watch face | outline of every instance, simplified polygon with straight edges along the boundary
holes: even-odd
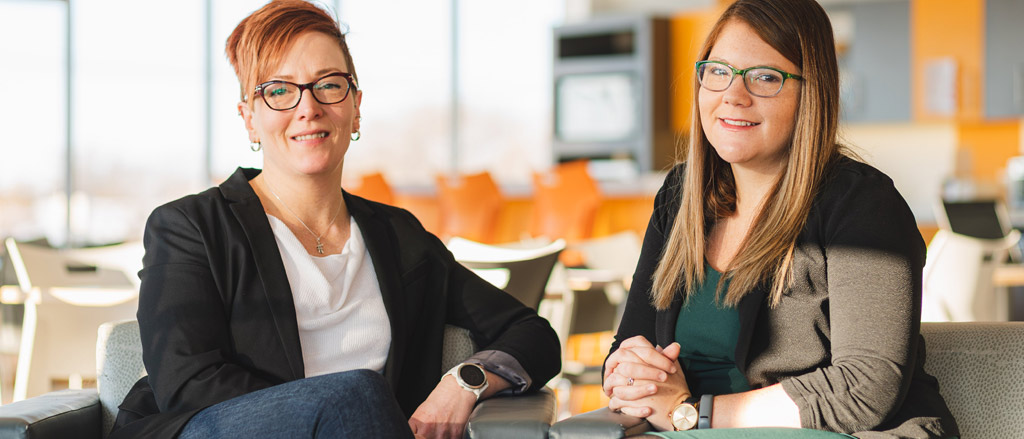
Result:
[[[469,386],[476,388],[484,385],[486,377],[482,368],[473,364],[465,364],[459,368],[458,373],[463,382]]]
[[[673,426],[678,430],[688,430],[693,428],[697,423],[699,417],[698,410],[693,405],[684,403],[677,406],[671,413],[672,421]]]

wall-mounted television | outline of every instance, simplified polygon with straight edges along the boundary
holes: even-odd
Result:
[[[571,74],[559,77],[555,85],[555,134],[558,140],[565,142],[605,142],[629,140],[638,135],[640,117],[638,85],[634,74],[627,72]]]
[[[669,21],[664,18],[643,16],[599,17],[589,22],[570,24],[554,28],[555,49],[552,76],[553,113],[552,144],[556,162],[581,159],[625,162],[636,172],[667,169],[674,161],[669,82]]]

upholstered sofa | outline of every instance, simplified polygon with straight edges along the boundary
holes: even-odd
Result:
[[[923,323],[921,331],[926,341],[926,371],[938,379],[941,392],[958,423],[963,438],[1024,438],[1024,322],[964,322],[960,323]],[[642,419],[614,413],[604,408],[566,419],[551,426],[548,436],[553,439],[568,439],[619,438],[641,434],[650,430],[650,425]]]
[[[97,345],[98,389],[56,391],[11,404],[0,406],[0,438],[56,439],[60,438],[99,439],[105,438],[111,427],[121,400],[134,383],[146,373],[143,365],[138,323],[134,319],[104,324],[100,327]],[[555,417],[555,398],[549,390],[545,389],[540,392],[528,395],[494,397],[477,404],[467,427],[466,438],[546,438],[548,429]],[[465,329],[449,326],[445,330],[444,352],[438,375],[471,355],[476,349]]]

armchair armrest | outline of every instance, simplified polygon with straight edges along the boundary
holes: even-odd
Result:
[[[555,417],[556,404],[554,394],[546,387],[537,392],[524,395],[505,395],[492,397],[479,403],[471,414],[465,433],[465,438],[510,439],[523,439],[534,438],[543,439],[548,437],[548,430]]]
[[[605,407],[600,409],[576,415],[556,423],[550,427],[549,439],[620,438],[642,434],[651,430],[651,426],[646,420],[614,412]]]
[[[86,439],[101,439],[101,410],[97,391],[93,388],[83,390],[65,390],[53,392],[6,405],[0,406],[0,438],[47,438],[70,437]]]

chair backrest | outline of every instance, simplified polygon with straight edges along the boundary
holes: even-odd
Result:
[[[358,186],[344,187],[347,191],[353,194],[367,199],[385,204],[391,205],[395,205],[395,197],[390,185],[386,180],[382,173],[377,172],[375,173],[367,174],[360,177]]]
[[[98,375],[97,384],[101,406],[103,426],[102,432],[104,439],[113,425],[119,406],[133,385],[141,378],[147,375],[143,361],[139,326],[137,320],[131,319],[108,322],[101,325],[98,331],[97,352],[97,367]],[[469,331],[463,328],[446,325],[444,335],[444,344],[439,375],[472,355],[479,349],[472,340]]]
[[[998,239],[980,239],[954,233],[947,230],[939,230],[929,245],[923,279],[922,320],[927,321],[1006,321],[1009,314],[1005,296],[998,295],[993,283],[994,270],[1006,257],[1009,251],[1020,240],[1020,233],[1014,229],[1006,237]]]
[[[957,422],[962,438],[1001,438],[1020,437],[1024,431],[1024,335],[1024,322],[922,323],[921,332],[926,342],[926,357],[925,370],[938,379],[941,393]]]
[[[507,285],[502,289],[519,300],[525,305],[536,310],[544,296],[546,286],[561,252],[566,246],[565,241],[560,239],[540,247],[530,248],[518,248],[495,246],[480,243],[460,238],[453,238],[448,243],[448,247],[458,261],[470,269],[508,269]]]
[[[596,215],[602,199],[597,183],[589,174],[587,161],[577,161],[560,164],[547,173],[534,173],[533,178],[534,194],[533,219],[531,225],[531,235],[536,236],[544,236],[552,239],[563,238],[570,242],[586,239],[592,237]]]
[[[103,419],[103,431],[104,438],[110,430],[116,417],[118,408],[127,393],[139,379],[147,374],[143,362],[138,320],[128,319],[104,323],[99,328],[96,348],[97,368],[97,386]]]
[[[479,173],[454,177],[439,175],[436,179],[441,217],[441,230],[439,234],[444,238],[457,236],[480,242],[492,243],[497,227],[497,221],[503,202],[500,190],[487,171]]]

